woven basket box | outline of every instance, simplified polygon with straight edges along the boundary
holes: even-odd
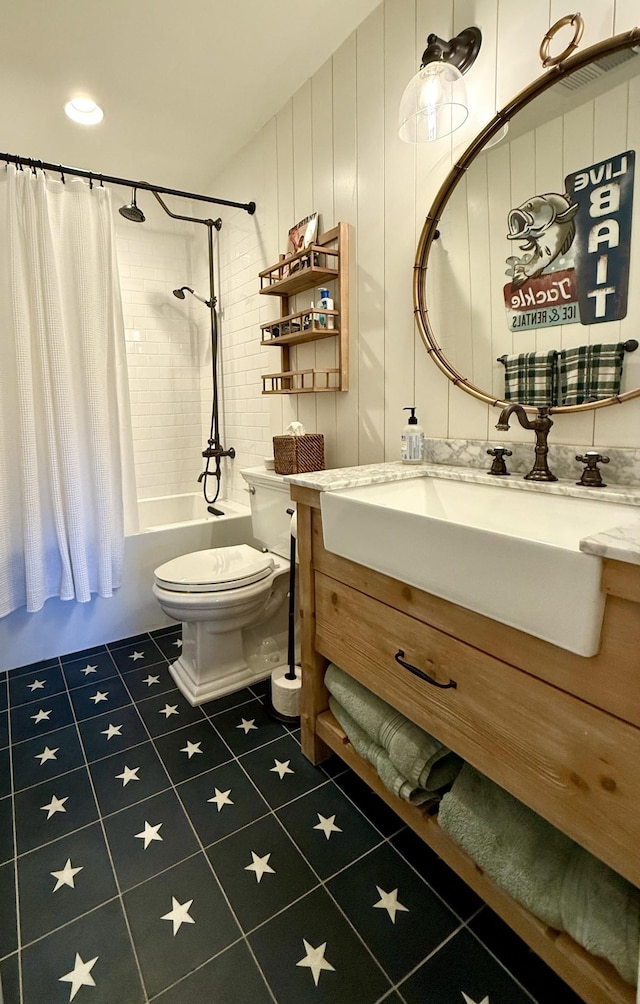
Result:
[[[311,472],[324,469],[324,436],[320,434],[307,434],[300,436],[273,436],[274,462],[275,473],[284,475]]]

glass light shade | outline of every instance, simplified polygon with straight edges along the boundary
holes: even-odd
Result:
[[[405,142],[412,143],[431,142],[448,135],[460,127],[468,118],[468,110],[465,85],[460,71],[453,65],[444,61],[434,61],[421,68],[408,84],[401,99],[399,115],[399,138]]]

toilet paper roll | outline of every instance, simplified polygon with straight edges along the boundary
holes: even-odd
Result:
[[[271,675],[271,695],[273,708],[281,714],[291,717],[300,717],[301,666],[295,666],[296,679],[289,679],[285,676],[289,671],[287,664],[276,668]]]
[[[294,512],[291,518],[290,525],[290,535],[297,539],[297,511]]]

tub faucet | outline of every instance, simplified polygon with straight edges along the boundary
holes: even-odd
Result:
[[[547,463],[548,448],[547,441],[548,434],[553,423],[549,415],[549,409],[545,407],[538,408],[538,416],[530,421],[523,406],[518,403],[513,403],[504,408],[496,425],[496,430],[505,431],[509,430],[509,420],[512,414],[516,414],[520,423],[523,428],[534,430],[536,438],[535,451],[535,462],[531,471],[523,479],[541,482],[551,482],[559,480],[550,470]]]

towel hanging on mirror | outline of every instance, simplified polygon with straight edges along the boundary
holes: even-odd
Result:
[[[545,352],[529,352],[499,357],[505,368],[505,400],[537,407],[545,407],[557,404],[557,350],[550,350]]]
[[[560,379],[560,405],[574,405],[606,398],[619,394],[620,390],[625,349],[624,343],[619,343],[587,345],[561,350],[559,359]]]

